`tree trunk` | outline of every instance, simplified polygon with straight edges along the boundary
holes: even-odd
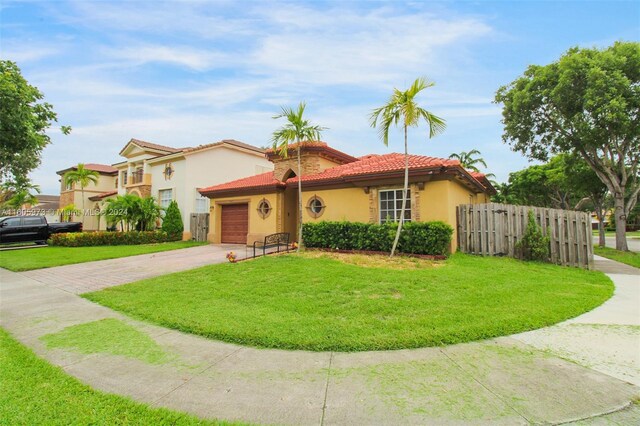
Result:
[[[598,218],[598,223],[599,241],[598,245],[603,248],[606,246],[605,233],[604,221],[604,217],[599,215]]]
[[[626,237],[626,222],[625,207],[624,192],[616,192],[614,195],[614,210],[616,230],[616,249],[622,251],[628,251],[628,247]]]
[[[390,257],[393,257],[395,253],[403,225],[405,214],[405,209],[407,200],[408,184],[409,159],[408,154],[407,131],[407,127],[405,124],[404,131],[404,144],[405,168],[404,177],[403,196],[402,201],[400,218],[397,229],[391,252]]]
[[[82,225],[84,230],[85,215],[86,213],[85,209],[84,190],[84,186],[81,186],[82,207]]]
[[[302,202],[302,191],[301,176],[302,178],[301,169],[301,143],[302,142],[298,141],[297,155],[298,177],[298,237],[298,243],[297,252],[300,251],[303,244],[302,235],[302,223],[303,219],[302,210],[303,205]]]

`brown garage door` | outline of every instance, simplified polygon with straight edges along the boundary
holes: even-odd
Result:
[[[230,205],[223,205],[221,212],[221,243],[233,243],[246,244],[248,231],[248,204],[232,204]]]

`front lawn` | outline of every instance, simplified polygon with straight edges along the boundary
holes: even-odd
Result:
[[[15,425],[101,425],[118,424],[163,425],[220,425],[228,423],[201,420],[189,415],[159,408],[152,408],[144,404],[135,402],[128,398],[96,391],[64,373],[62,369],[51,365],[39,358],[30,350],[20,344],[5,331],[0,328],[0,424]]]
[[[110,259],[179,249],[207,244],[202,242],[188,241],[178,241],[174,242],[139,245],[102,246],[80,247],[57,247],[52,246],[40,248],[0,251],[0,267],[14,271],[24,271],[92,261]]]
[[[612,248],[595,246],[594,249],[594,254],[604,257],[638,268],[640,268],[640,254],[635,252],[627,251],[629,252],[621,251]]]
[[[412,348],[457,343],[511,334],[542,327],[576,316],[601,304],[613,294],[613,284],[603,273],[537,263],[528,263],[506,258],[476,257],[457,253],[446,261],[398,260],[388,263],[385,257],[356,257],[311,253],[273,256],[232,264],[218,264],[123,285],[83,295],[88,299],[139,318],[164,326],[225,341],[262,347],[293,349],[353,351]]]
[[[629,238],[640,238],[640,231],[627,231],[626,233],[626,237]],[[611,237],[615,237],[615,231],[606,231],[604,236]],[[593,235],[597,237],[599,234],[597,230],[595,230],[594,232],[593,230]]]

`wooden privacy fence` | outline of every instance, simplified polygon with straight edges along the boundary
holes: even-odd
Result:
[[[516,244],[524,235],[527,226],[529,210],[533,211],[537,222],[550,238],[550,252],[551,262],[562,265],[579,267],[592,269],[593,263],[593,246],[590,214],[584,212],[492,203],[487,204],[471,204],[457,206],[457,229],[458,247],[460,251],[473,254],[522,258],[522,253],[516,248]]]
[[[192,213],[190,217],[190,231],[192,236],[192,240],[199,241],[207,241],[207,236],[209,228],[209,213]]]

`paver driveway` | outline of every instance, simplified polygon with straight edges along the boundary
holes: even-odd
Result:
[[[108,287],[166,274],[195,268],[211,264],[226,262],[226,253],[233,251],[241,258],[245,258],[245,246],[241,245],[219,244],[221,245],[208,245],[141,255],[41,269],[20,273],[28,278],[59,289],[76,294],[98,290]]]

